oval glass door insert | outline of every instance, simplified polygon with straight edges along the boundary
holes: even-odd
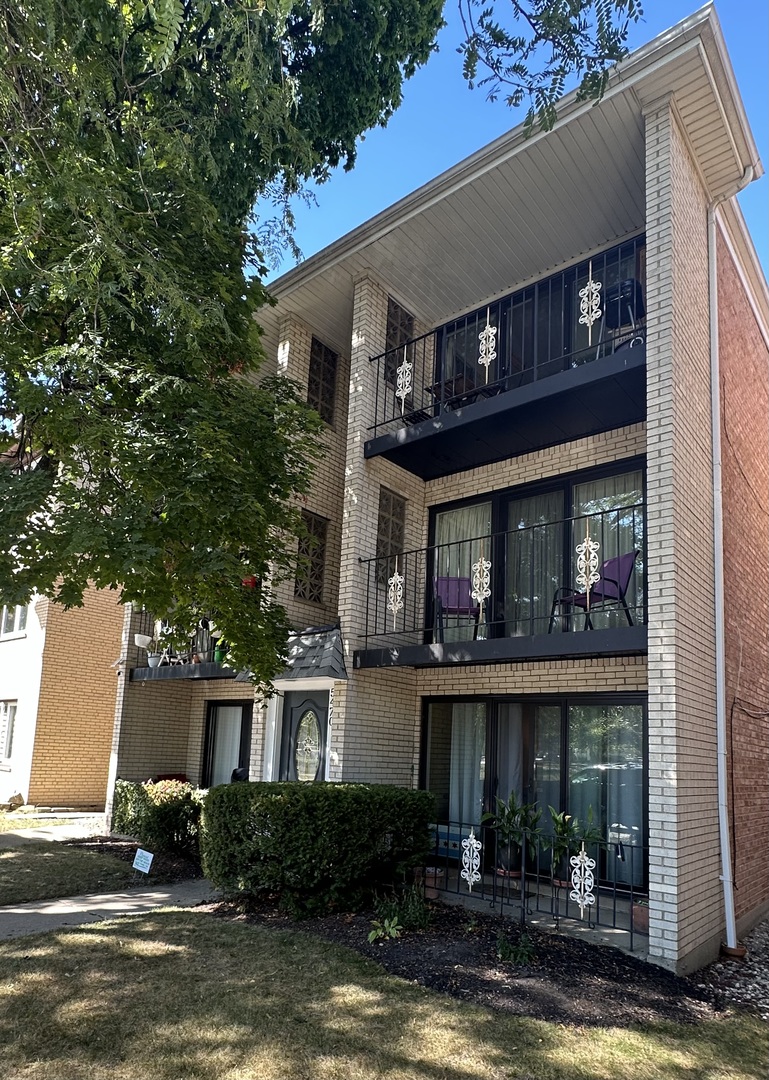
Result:
[[[308,709],[301,717],[297,730],[294,760],[297,778],[301,781],[315,781],[321,761],[321,735],[319,719],[313,710]]]

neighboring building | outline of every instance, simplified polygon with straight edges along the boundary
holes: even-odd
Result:
[[[428,786],[438,797],[438,842],[450,846],[478,825],[483,808],[509,793],[595,819],[618,863],[596,871],[615,900],[614,923],[628,926],[628,887],[649,897],[649,957],[671,968],[689,970],[715,955],[727,921],[719,828],[731,849],[736,915],[741,933],[769,909],[769,515],[769,293],[734,194],[762,171],[713,8],[709,6],[630,56],[599,107],[565,98],[554,131],[526,139],[520,126],[289,272],[271,287],[278,306],[264,312],[265,342],[279,369],[308,386],[308,397],[327,423],[327,453],[305,508],[316,543],[301,575],[280,593],[298,630],[292,665],[266,705],[216,663],[142,669],[133,641],[142,619],[128,614],[113,755],[113,775],[183,774],[203,785],[225,781],[237,766],[267,780],[294,776]],[[583,585],[592,552],[596,563],[588,606]],[[578,564],[577,545],[587,543],[587,568]]]
[[[25,607],[3,607],[0,612],[0,804],[18,794],[29,804],[100,810],[105,808],[117,685],[115,662],[119,658],[123,613],[116,592],[87,589],[84,607],[67,611],[47,599],[38,597]]]

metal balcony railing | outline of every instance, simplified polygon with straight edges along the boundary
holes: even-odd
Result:
[[[370,429],[374,436],[441,416],[447,410],[453,410],[584,365],[620,350],[645,342],[645,307],[643,291],[645,240],[637,237],[576,266],[522,289],[371,359],[376,368],[374,417]]]
[[[459,901],[471,906],[479,904],[524,924],[531,922],[553,923],[557,928],[564,922],[575,921],[590,928],[599,927],[625,932],[624,942],[632,949],[646,944],[648,932],[648,849],[640,840],[639,829],[612,822],[603,841],[584,844],[584,860],[579,860],[580,849],[574,849],[554,867],[549,837],[542,835],[522,846],[501,843],[496,830],[488,826],[456,820],[441,820],[432,826],[433,849],[421,876],[427,898]]]
[[[444,643],[623,627],[645,623],[645,503],[640,503],[447,543],[364,561],[366,576],[366,649],[386,649],[394,646]],[[589,593],[584,586],[590,577]]]

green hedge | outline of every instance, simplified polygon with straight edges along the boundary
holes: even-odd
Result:
[[[203,794],[189,784],[174,780],[140,783],[117,780],[114,794],[112,826],[114,832],[135,837],[151,851],[170,851],[197,853],[197,847]]]
[[[227,894],[276,895],[285,908],[297,915],[359,909],[377,892],[403,883],[410,869],[425,862],[431,846],[428,825],[435,815],[431,793],[377,784],[296,783],[241,783],[212,788],[205,801],[201,839],[201,852],[206,876]]]

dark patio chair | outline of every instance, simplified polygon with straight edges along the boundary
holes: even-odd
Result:
[[[474,619],[473,641],[477,639],[480,615],[480,606],[471,596],[472,585],[470,577],[456,577],[440,576],[433,578],[435,622],[437,641],[444,642],[445,616],[465,617]]]
[[[554,595],[549,624],[548,633],[552,633],[557,614],[568,614],[576,609],[584,611],[585,617],[584,629],[593,629],[590,612],[596,606],[610,604],[616,607],[621,605],[630,626],[634,625],[632,616],[626,600],[626,593],[639,551],[635,550],[605,561],[601,566],[599,580],[591,587],[589,607],[586,592],[580,592],[567,588],[559,588]]]

